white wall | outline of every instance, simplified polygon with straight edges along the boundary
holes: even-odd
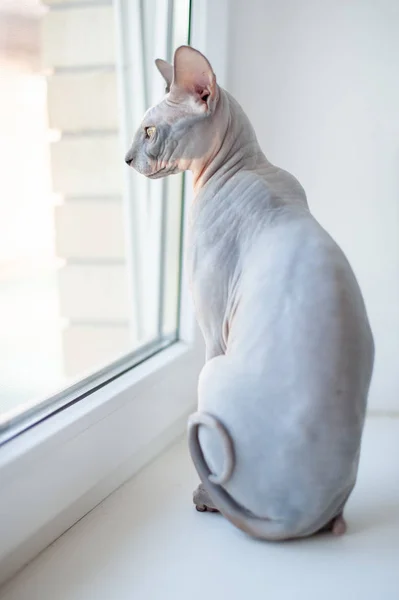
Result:
[[[305,187],[311,209],[320,221],[341,245],[351,261],[364,293],[376,342],[376,364],[370,399],[370,409],[399,411],[399,0],[230,0],[230,58],[226,86],[239,100],[253,122],[263,149],[269,160],[293,172]]]

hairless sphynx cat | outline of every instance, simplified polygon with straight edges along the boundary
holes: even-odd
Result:
[[[189,449],[202,483],[193,496],[199,510],[217,510],[240,529],[259,539],[278,540],[303,537],[328,528],[338,535],[346,530],[342,511],[356,481],[365,412],[374,359],[374,345],[362,295],[351,268],[342,251],[310,213],[303,188],[291,174],[271,164],[260,149],[254,130],[239,104],[218,83],[208,60],[194,49],[184,45],[176,50],[173,66],[161,60],[155,61],[166,82],[166,95],[159,104],[147,110],[125,162],[152,179],[187,170],[193,171],[195,198],[192,208],[188,253],[191,285],[197,317],[206,345],[206,362],[200,376],[198,411],[189,420]]]

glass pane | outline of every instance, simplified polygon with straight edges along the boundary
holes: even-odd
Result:
[[[162,96],[164,85],[152,61],[159,56],[171,59],[175,47],[188,42],[190,0],[88,0],[83,3],[73,0],[3,0],[0,6],[0,231],[0,435],[26,414],[39,419],[41,409],[48,411],[67,396],[63,390],[79,395],[82,385],[93,385],[99,372],[103,382],[118,369],[122,371],[144,356],[177,340],[180,269],[183,180],[181,176],[151,182],[137,175],[124,164],[124,156],[144,110]]]

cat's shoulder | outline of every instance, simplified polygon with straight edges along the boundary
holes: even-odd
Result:
[[[234,174],[226,183],[224,191],[225,194],[231,194],[242,195],[243,193],[256,195],[260,193],[268,195],[271,193],[271,188],[266,178],[260,173],[256,171],[248,170],[243,169]]]

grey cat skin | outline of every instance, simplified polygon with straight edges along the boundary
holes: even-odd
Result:
[[[210,64],[201,53],[187,46],[176,49],[173,66],[159,59],[156,64],[166,82],[166,96],[146,112],[125,161],[147,177],[156,178],[187,170],[193,171],[195,198],[191,209],[188,262],[196,315],[206,343],[206,362],[199,379],[198,410],[189,420],[189,449],[202,483],[195,496],[204,508],[217,509],[238,528],[255,537],[267,540],[281,540],[307,536],[327,528],[340,535],[346,528],[342,511],[356,481],[367,400],[374,359],[373,340],[362,295],[352,270],[343,252],[310,213],[303,188],[292,175],[270,163],[260,148],[253,128],[241,107],[217,82]]]

